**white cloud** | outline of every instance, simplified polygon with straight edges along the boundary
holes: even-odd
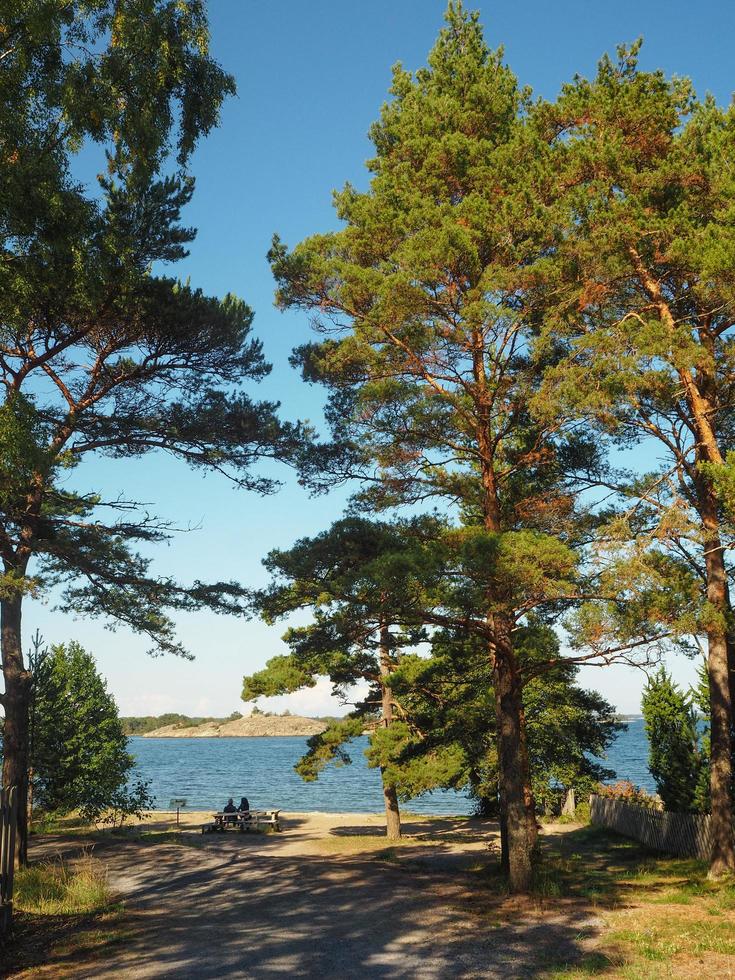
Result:
[[[320,678],[314,687],[303,689],[290,695],[259,699],[258,706],[262,711],[280,712],[288,710],[295,714],[308,716],[345,715],[352,709],[352,704],[344,704],[332,695],[332,686],[327,678]],[[362,684],[353,688],[348,694],[350,701],[358,701],[364,696],[365,688]]]
[[[119,713],[124,716],[142,716],[151,715],[155,716],[166,713],[177,711],[173,696],[150,692],[133,696],[125,696],[117,698]]]

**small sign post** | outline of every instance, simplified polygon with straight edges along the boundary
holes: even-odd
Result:
[[[179,811],[187,806],[187,800],[182,798],[176,799],[170,799],[170,805],[172,808],[176,807],[176,814],[177,828],[179,825]]]

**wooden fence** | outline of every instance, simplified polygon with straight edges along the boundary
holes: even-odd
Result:
[[[631,804],[619,799],[592,795],[590,799],[591,822],[637,840],[654,850],[677,856],[694,857],[704,861],[709,861],[712,849],[709,815],[665,812]]]
[[[16,786],[4,788],[0,791],[0,933],[7,931],[12,920],[14,863],[15,863],[15,843],[17,819],[17,795]]]

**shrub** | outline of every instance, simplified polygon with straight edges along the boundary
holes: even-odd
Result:
[[[596,790],[597,795],[605,798],[618,799],[628,803],[650,809],[661,810],[662,806],[660,799],[628,780],[621,780],[613,784],[607,785],[600,784]]]

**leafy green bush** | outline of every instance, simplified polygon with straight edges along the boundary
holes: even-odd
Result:
[[[137,816],[152,803],[147,784],[140,780],[129,783],[135,760],[127,751],[127,742],[114,700],[98,672],[93,658],[78,643],[54,646],[34,661],[33,683],[31,759],[34,803],[43,810],[63,814],[77,810],[84,821],[122,823],[127,816]]]

